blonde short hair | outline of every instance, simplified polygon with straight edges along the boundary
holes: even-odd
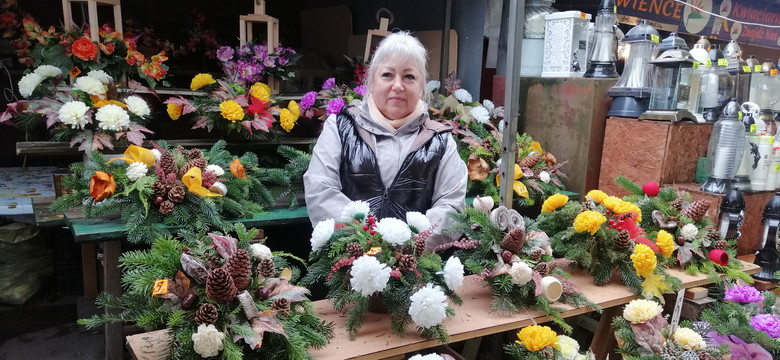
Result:
[[[428,77],[427,68],[427,50],[421,42],[407,31],[399,31],[386,36],[379,44],[370,61],[366,79],[366,87],[370,94],[373,84],[373,79],[379,66],[388,63],[390,59],[399,59],[410,60],[416,67],[421,78],[422,92],[423,100],[427,101],[430,95],[425,91]]]

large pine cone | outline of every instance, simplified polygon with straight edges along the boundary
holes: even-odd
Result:
[[[695,222],[699,222],[704,216],[711,205],[710,201],[704,200],[697,200],[684,207],[681,211],[680,215],[690,218]]]
[[[251,260],[246,250],[242,249],[238,249],[226,262],[225,267],[230,274],[238,291],[242,291],[245,290],[249,283],[249,276],[251,276]]]
[[[284,298],[278,298],[272,302],[272,308],[279,311],[280,312],[285,316],[289,314],[290,310],[290,303],[288,299]]]
[[[417,270],[417,258],[412,255],[401,255],[398,262],[398,266],[399,270],[409,272]]]
[[[178,186],[173,186],[168,192],[167,196],[169,200],[173,202],[174,203],[181,203],[184,199],[186,194],[186,190],[184,187]]]
[[[217,268],[212,270],[206,282],[206,295],[211,299],[221,304],[225,304],[230,302],[236,297],[237,289],[229,272],[224,268]]]
[[[166,194],[166,189],[165,184],[159,181],[159,180],[155,180],[150,187],[153,191],[155,196],[165,196]]]
[[[199,149],[195,148],[193,148],[189,150],[186,155],[186,158],[190,160],[199,158],[203,158],[202,153]]]
[[[266,278],[270,278],[274,276],[276,271],[274,262],[270,259],[262,259],[259,263],[257,267],[257,272],[261,275]]]
[[[626,249],[630,247],[632,242],[629,232],[624,229],[620,231],[618,235],[614,240],[615,247],[619,249]]]
[[[175,204],[168,200],[166,200],[159,204],[159,212],[164,215],[170,214],[174,209],[175,208]]]
[[[346,248],[347,252],[350,257],[359,257],[363,255],[364,251],[363,246],[356,242],[352,242],[348,244],[347,243]]]
[[[534,270],[538,272],[541,276],[546,276],[550,274],[556,267],[553,263],[549,262],[542,262],[537,264],[534,268]]]
[[[669,205],[679,211],[682,210],[683,200],[682,198],[677,198],[669,203]]]
[[[422,237],[417,237],[414,242],[415,246],[415,254],[413,254],[417,257],[421,257],[425,251],[427,243],[426,244],[426,239]]]
[[[218,312],[217,307],[210,303],[206,303],[201,305],[195,313],[195,320],[197,324],[215,324],[218,318]]]
[[[721,240],[723,239],[715,241],[714,246],[714,248],[722,250],[726,250],[729,246],[728,242],[725,240]]]
[[[505,249],[510,251],[514,253],[519,253],[524,245],[525,239],[525,231],[521,228],[516,228],[507,233],[502,240],[501,246]]]
[[[165,174],[178,174],[178,168],[175,160],[172,154],[166,151],[161,153],[159,165]]]
[[[536,261],[540,261],[545,252],[541,249],[535,249],[530,255],[531,260]]]
[[[541,154],[533,154],[531,155],[526,157],[519,161],[518,164],[521,168],[531,168],[537,164],[541,158]]]
[[[178,174],[180,178],[184,175],[191,169],[195,167],[200,168],[202,171],[208,164],[205,158],[198,158],[189,161],[184,165],[183,165]]]

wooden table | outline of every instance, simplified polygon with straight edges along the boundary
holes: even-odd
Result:
[[[325,348],[309,350],[314,358],[326,360],[333,359],[382,359],[398,357],[410,352],[427,349],[439,345],[438,341],[421,338],[410,326],[403,339],[390,331],[390,320],[388,314],[368,313],[355,341],[349,341],[345,326],[346,316],[334,309],[328,300],[314,301],[317,314],[321,319],[335,323],[335,336]],[[469,276],[464,281],[464,285],[457,291],[464,301],[463,305],[455,309],[455,317],[447,319],[444,323],[450,335],[450,342],[456,342],[517,329],[537,323],[544,323],[551,319],[537,311],[527,311],[513,315],[503,315],[489,312],[492,295],[489,289],[477,283],[474,276]],[[572,279],[587,298],[604,309],[619,310],[619,306],[627,303],[636,298],[627,287],[620,283],[613,281],[604,286],[596,286],[590,276],[580,272],[575,272]],[[159,359],[167,344],[165,330],[161,330],[127,337],[128,346],[132,355],[139,359]],[[682,289],[705,285],[711,283],[705,275],[690,276],[679,270],[670,270],[669,273],[682,281]],[[565,318],[591,312],[591,308],[574,308],[562,305],[571,309],[561,315]],[[744,272],[751,274],[759,272],[760,268],[753,264],[742,262]],[[603,316],[598,328],[608,329],[612,320],[612,316]],[[604,336],[595,336],[591,349],[602,345],[597,343]]]

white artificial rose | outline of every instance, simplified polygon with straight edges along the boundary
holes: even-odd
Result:
[[[253,257],[259,260],[268,259],[272,259],[273,255],[271,249],[263,244],[257,243],[250,245],[250,251]]]
[[[143,177],[146,176],[148,168],[145,163],[139,162],[133,162],[126,168],[126,175],[128,179],[134,182]]]
[[[512,283],[523,286],[532,280],[533,275],[533,271],[527,263],[523,261],[513,262],[508,272],[511,277]]]
[[[201,324],[198,327],[198,331],[191,336],[194,351],[204,358],[212,357],[218,355],[221,350],[223,350],[223,345],[224,333],[219,331],[211,324]]]
[[[543,171],[539,173],[539,177],[541,181],[545,183],[549,183],[551,181],[551,177],[548,171]]]
[[[140,117],[144,117],[149,115],[151,111],[146,101],[141,98],[137,96],[130,96],[125,98],[125,102],[129,111],[134,114]]]

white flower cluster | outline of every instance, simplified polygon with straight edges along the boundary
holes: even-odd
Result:
[[[102,95],[106,93],[106,89],[103,83],[99,80],[95,78],[87,76],[84,76],[77,78],[74,84],[74,89],[82,91],[88,94],[97,96]]]
[[[146,176],[148,168],[143,162],[133,162],[126,168],[126,175],[128,179],[134,182],[143,177]]]
[[[681,228],[681,229],[680,233],[683,238],[689,241],[690,241],[694,240],[698,233],[698,229],[695,224],[690,223],[685,225]]]
[[[451,290],[454,291],[462,285],[464,277],[464,267],[458,257],[451,256],[447,261],[443,269],[443,275],[446,286]]]
[[[418,354],[411,357],[407,360],[443,360],[444,358],[438,354],[432,353],[433,354],[421,355],[423,354]]]
[[[381,220],[376,223],[376,230],[382,237],[382,239],[392,245],[400,246],[412,238],[412,233],[408,225],[404,222],[396,218],[389,217]]]
[[[206,172],[210,171],[214,173],[214,175],[218,177],[222,176],[226,173],[225,172],[223,168],[219,166],[214,164],[211,164],[206,166],[205,171]]]
[[[113,81],[112,77],[102,70],[92,70],[87,73],[87,77],[100,81],[102,84],[107,85],[112,81]]]
[[[74,129],[83,129],[90,120],[87,118],[87,114],[89,107],[84,103],[80,101],[70,101],[63,104],[58,112],[59,118],[62,123]]]
[[[408,312],[414,322],[418,327],[429,328],[437,326],[446,318],[447,300],[446,296],[439,286],[435,286],[429,283],[425,287],[421,288],[410,297],[411,303]]]
[[[459,89],[455,90],[453,94],[458,101],[463,102],[472,102],[472,96],[467,90],[460,88],[462,89]]]
[[[526,284],[532,280],[533,275],[533,271],[527,263],[523,261],[517,261],[512,264],[508,272],[511,277],[513,283],[522,286]]]
[[[109,104],[99,108],[95,116],[96,120],[99,120],[98,126],[100,129],[114,131],[121,131],[130,124],[130,118],[126,111],[117,105]]]
[[[391,269],[384,264],[379,262],[376,258],[368,255],[364,255],[354,261],[350,273],[350,283],[354,291],[358,292],[367,297],[377,291],[381,292],[386,286],[390,277]]]
[[[420,212],[413,211],[411,212],[407,212],[406,217],[406,221],[410,228],[413,228],[413,232],[420,233],[430,229],[432,225],[431,224],[429,219],[425,215]]]
[[[23,76],[18,83],[19,91],[23,98],[27,98],[31,96],[33,92],[44,79],[44,77],[37,73],[33,72]]]
[[[134,114],[140,117],[144,117],[150,115],[150,109],[147,103],[141,97],[133,95],[125,98],[125,102],[129,111]]]
[[[35,69],[34,73],[36,73],[43,77],[43,78],[47,78],[54,77],[62,75],[62,70],[59,68],[55,66],[49,65],[40,65],[39,67]]]
[[[351,222],[354,220],[354,216],[358,214],[363,214],[363,223],[365,223],[366,218],[370,212],[370,206],[368,202],[362,201],[351,201],[343,208],[338,221],[345,222]]]
[[[483,124],[488,123],[490,119],[490,113],[488,109],[482,106],[478,106],[471,108],[470,113],[470,114],[478,123]]]
[[[567,360],[572,360],[576,359],[579,354],[580,346],[578,342],[574,339],[568,336],[564,335],[558,335],[558,340],[555,344],[559,351],[562,357]]]
[[[441,85],[440,81],[436,80],[431,80],[426,83],[426,89],[428,93],[432,93],[438,91]]]
[[[221,350],[223,350],[223,345],[224,333],[219,331],[211,324],[200,324],[198,328],[197,332],[191,336],[194,351],[204,358],[212,357],[218,355]]]
[[[319,222],[314,229],[310,240],[313,252],[318,251],[328,240],[332,235],[335,229],[335,219],[328,219]]]
[[[270,248],[262,244],[257,243],[250,245],[250,251],[253,257],[259,260],[268,259],[272,259],[273,256]]]

